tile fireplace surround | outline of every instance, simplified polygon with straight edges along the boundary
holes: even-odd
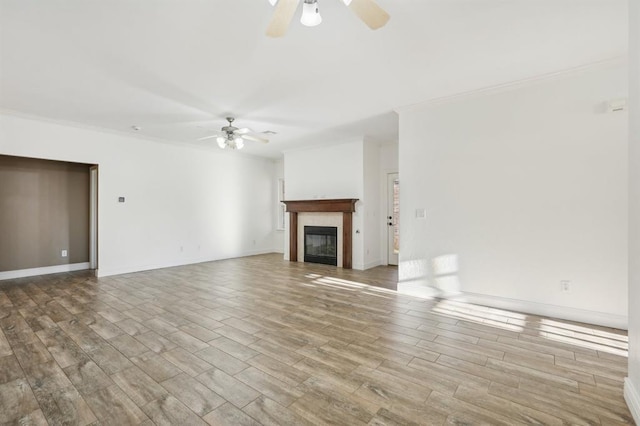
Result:
[[[359,199],[316,199],[312,200],[296,200],[284,201],[290,219],[289,234],[289,257],[290,261],[298,261],[298,213],[342,213],[342,254],[341,259],[343,268],[348,269],[352,269],[352,217],[355,210],[355,204]]]

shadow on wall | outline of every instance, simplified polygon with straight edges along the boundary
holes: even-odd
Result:
[[[445,298],[455,296],[461,293],[461,285],[458,275],[459,269],[458,254],[445,254],[430,259],[419,259],[400,261],[398,284],[398,292],[404,294],[418,297],[429,298]]]

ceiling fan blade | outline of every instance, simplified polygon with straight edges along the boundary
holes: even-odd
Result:
[[[266,35],[272,37],[279,37],[284,36],[295,13],[300,0],[279,0],[271,21],[266,31]]]
[[[255,133],[254,131],[249,128],[240,128],[233,133],[238,134],[239,134],[243,135],[249,133]]]
[[[246,140],[260,142],[265,143],[269,143],[269,140],[265,138],[258,137],[253,135],[243,135],[242,138]],[[281,1],[283,0],[279,0]]]
[[[218,134],[214,134],[214,135],[207,136],[202,138],[196,139],[199,141],[207,140],[210,139],[215,138],[219,136]]]
[[[349,5],[349,7],[364,23],[372,29],[375,30],[382,27],[388,22],[390,15],[376,4],[373,0],[352,0]]]

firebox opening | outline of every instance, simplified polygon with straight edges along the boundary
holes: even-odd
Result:
[[[337,266],[337,227],[311,226],[304,226],[304,262],[327,264]]]

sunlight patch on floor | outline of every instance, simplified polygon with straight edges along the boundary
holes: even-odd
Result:
[[[557,320],[549,319],[541,319],[540,322],[542,324],[546,327],[552,327],[558,329],[562,329],[567,330],[573,332],[584,334],[589,334],[595,336],[616,340],[623,342],[628,342],[628,337],[627,335],[609,332],[603,330],[599,330],[580,325],[562,322]]]
[[[465,309],[461,309],[460,302],[453,304],[447,301],[442,301],[437,303],[432,310],[434,312],[450,318],[455,318],[500,329],[516,332],[518,333],[524,331],[523,327],[508,323],[506,319],[502,320],[497,320],[497,314],[487,312],[486,309],[479,309],[485,307],[478,307],[474,305],[465,304]]]
[[[501,309],[472,304],[453,299],[443,299],[434,304],[431,300],[439,300],[432,297],[427,298],[420,294],[420,304],[412,301],[407,304],[407,314],[419,317],[432,314],[494,328],[532,336],[564,344],[626,357],[628,356],[628,337],[623,333],[618,333],[601,328],[591,327],[587,324],[580,324],[568,321],[547,318],[543,318]],[[319,274],[305,274],[305,278],[311,281],[301,284],[308,287],[324,287],[355,292],[386,299],[412,295],[405,292],[400,292],[370,285],[365,283]],[[521,340],[535,345],[535,341]]]
[[[556,334],[541,332],[540,336],[546,339],[571,345],[594,350],[624,357],[628,357],[628,349],[622,349],[606,345],[598,344],[586,341],[580,339],[557,335]]]
[[[628,337],[623,334],[619,334],[583,325],[552,319],[539,318],[519,313],[460,302],[443,300],[434,306],[432,312],[451,318],[455,318],[492,327],[521,333],[528,329],[532,331],[537,331],[536,335],[542,338],[556,342],[626,357],[628,356]]]
[[[348,287],[343,285],[338,285],[325,281],[321,280],[323,279],[317,279],[319,280],[314,280],[313,283],[318,284],[316,285],[339,289],[347,291],[355,291],[359,289],[357,288]]]
[[[362,283],[358,283],[346,280],[335,278],[325,276],[317,279],[313,282],[317,282],[337,285],[350,288],[363,288],[369,286]]]
[[[335,277],[325,276],[318,274],[307,274],[304,276],[310,280],[311,285],[307,284],[302,284],[308,286],[323,286],[352,291],[359,290],[367,290],[362,293],[378,296],[382,296],[375,293],[380,293],[390,295],[397,295],[398,293],[394,290],[383,288],[360,282],[353,281]]]

